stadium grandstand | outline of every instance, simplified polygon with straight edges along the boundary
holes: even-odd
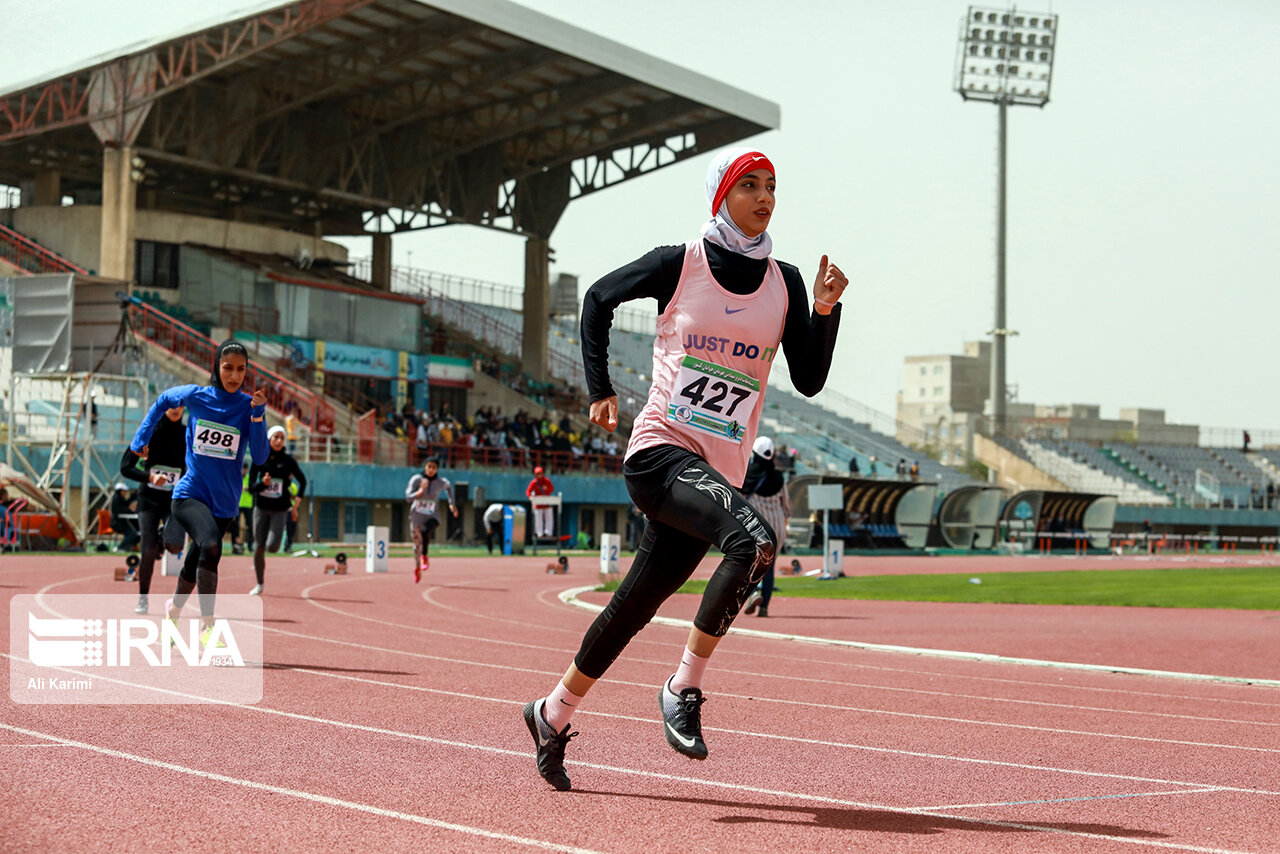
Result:
[[[85,60],[74,69],[13,87],[0,97],[0,365],[8,478],[41,495],[10,545],[110,539],[99,522],[122,450],[158,389],[206,379],[217,341],[234,336],[251,350],[255,385],[267,391],[269,420],[286,427],[294,453],[307,466],[310,501],[298,526],[316,541],[363,542],[368,525],[387,526],[395,542],[409,539],[403,486],[425,454],[440,457],[466,511],[448,527],[449,540],[474,543],[487,502],[522,504],[532,466],[545,465],[563,496],[562,533],[584,544],[626,528],[630,503],[620,476],[620,444],[587,423],[578,326],[579,287],[572,275],[549,281],[549,239],[572,201],[780,126],[777,105],[512,3],[452,0],[306,0],[261,4],[239,17]],[[1275,534],[1280,437],[1261,437],[1261,450],[1027,436],[977,436],[971,449],[944,464],[929,432],[829,390],[812,400],[795,393],[778,370],[761,420],[796,491],[795,548],[809,545],[807,484],[840,483],[846,506],[831,519],[832,530],[874,549],[995,548],[1005,542],[999,487],[1023,531],[1086,531],[1094,544],[1153,519],[1164,531]],[[526,243],[524,281],[512,286],[392,265],[395,234],[462,223],[505,231]],[[618,316],[609,355],[624,417],[648,396],[654,316],[628,309]],[[335,237],[372,236],[372,257],[353,259]]]

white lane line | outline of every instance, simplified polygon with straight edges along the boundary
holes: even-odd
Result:
[[[806,745],[846,749],[878,754],[997,767],[1172,786],[1207,788],[1265,796],[1280,795],[1280,791],[1267,791],[1254,788],[1224,786],[1197,781],[1186,781],[1102,772],[925,752],[733,729],[704,727],[704,731]],[[137,685],[155,692],[197,700],[213,705],[219,705],[335,727],[459,748],[516,756],[528,756],[526,752],[437,738],[419,734],[335,720],[256,705],[237,703],[171,689]],[[415,686],[300,668],[289,668],[310,675],[393,688],[515,706],[524,705],[522,701]],[[653,719],[610,713],[579,710],[582,715],[650,725]],[[600,764],[572,761],[568,763],[606,770],[662,777],[667,776]],[[99,670],[94,678],[126,685],[136,685],[128,681],[103,676]],[[790,792],[773,792],[803,799],[817,797]],[[897,810],[901,808],[879,805],[848,803],[854,805]],[[71,668],[50,668],[83,675],[88,672]],[[699,782],[701,778],[673,777],[688,782]],[[705,780],[710,785],[730,785]],[[0,653],[5,658],[17,658],[7,653]],[[772,791],[750,787],[750,791]]]
[[[858,689],[920,694],[990,702],[1028,705],[1084,711],[1102,711],[1115,714],[1163,717],[1179,720],[1198,720],[1211,722],[1280,727],[1280,721],[1253,721],[1113,708],[958,693],[864,683],[819,679],[781,674],[772,674],[771,679],[816,683],[828,686],[835,684]],[[343,616],[390,626],[446,636],[454,640],[472,640],[541,651],[556,652],[569,656],[572,652],[559,647],[550,647],[481,636],[469,636],[417,626],[396,623],[349,613],[319,603],[308,595],[313,589],[338,582],[329,580],[303,590],[302,597],[316,606]],[[793,640],[796,636],[731,629],[731,632],[751,633],[772,640]],[[717,668],[718,673],[751,677],[759,675],[758,671]],[[631,662],[666,667],[670,662],[632,657]],[[832,645],[841,643],[827,639],[813,639]],[[680,623],[686,629],[690,623]],[[655,618],[656,621],[668,618]]]
[[[564,652],[564,648],[514,642],[485,636],[466,636],[416,625],[400,623],[354,614],[331,607],[309,597],[311,591],[327,585],[359,580],[350,578],[325,581],[304,589],[300,595],[305,600],[317,607],[345,617],[408,630],[444,636],[455,639],[464,639],[545,651]],[[978,653],[955,653],[909,647],[897,647],[745,629],[731,628],[729,632],[771,640],[791,640],[804,641],[817,645],[860,648],[872,651],[885,650],[925,655],[931,654],[951,658],[987,655]],[[935,675],[951,678],[1004,682],[1021,685],[1045,685],[1058,689],[1098,691],[1122,694],[1126,696],[1148,696],[1164,698],[1193,700],[1199,702],[1228,702],[1272,708],[1277,704],[1245,700],[1218,698],[1186,697],[1155,692],[1136,692],[1126,689],[1113,689],[1011,680],[994,677],[925,672],[925,675]],[[1174,676],[1185,675],[1169,671],[1126,670],[1096,665],[1074,665],[1028,659],[993,657],[989,660],[1095,670],[1109,673],[1124,672],[1160,676]],[[603,607],[582,601],[578,596],[582,592],[595,590],[595,585],[569,589],[558,594],[559,600],[571,606],[598,612]],[[915,674],[922,672],[914,669],[896,668],[844,662],[814,661],[820,664]],[[1259,680],[1187,674],[1200,680],[1220,684],[1235,682],[1245,685],[1268,684],[1265,680]],[[652,622],[687,629],[692,622],[656,616]],[[719,671],[755,675],[757,671]],[[666,662],[648,660],[644,662],[665,666]],[[630,647],[638,646],[645,639],[637,638]],[[725,651],[730,654],[751,656],[750,653]],[[460,613],[478,616],[455,608],[446,608]],[[1003,698],[990,698],[997,702],[1014,702]],[[886,690],[913,690],[888,688],[884,686],[865,686],[882,688]],[[426,599],[427,594],[438,588],[430,588],[422,594]],[[538,594],[538,601],[543,602],[543,591]],[[535,626],[550,631],[555,627]],[[665,643],[649,642],[666,648]],[[1280,725],[1263,721],[1263,725]],[[1128,713],[1144,714],[1141,710]],[[1239,721],[1246,724],[1255,723],[1250,721]],[[777,678],[804,678],[781,676]],[[829,680],[823,680],[823,684],[829,684]],[[1280,680],[1273,680],[1277,686]]]
[[[894,653],[993,663],[1012,664],[1092,672],[1110,673],[1272,687],[1280,687],[1280,679],[1224,676],[1106,665],[1100,665],[1014,657],[983,653],[860,642],[730,627],[729,633],[753,637]],[[605,607],[586,602],[579,598],[582,593],[596,590],[595,585],[568,589],[560,594],[561,601],[597,613]],[[685,628],[691,627],[693,621],[656,616],[650,622]]]
[[[906,808],[871,802],[863,802],[671,774],[573,760],[569,765],[659,780],[666,786],[676,782],[818,804],[942,818],[977,826],[993,826],[1155,847],[1202,852],[1206,854],[1245,854],[1240,852],[1080,831],[1042,825],[991,820],[918,808]],[[557,844],[500,835],[493,832],[332,798],[225,776],[125,753],[111,749],[24,729],[0,722],[0,727],[32,737],[45,738],[105,754],[183,773],[385,816],[493,838],[504,838],[539,847],[562,848]],[[401,732],[232,703],[226,705],[350,729],[506,755],[528,757],[531,753],[450,741]],[[1260,795],[1256,790],[1238,790]]]
[[[922,808],[933,810],[947,810],[1017,806],[1089,802],[1107,800],[1187,795],[1205,793],[1213,793],[1225,791],[1222,787],[1214,786],[1194,789],[1183,789],[1153,792],[1139,792],[1030,800],[981,803],[968,803],[932,806]]]
[[[0,748],[36,748],[59,747],[68,746],[55,743],[13,743],[11,744],[0,744]]]
[[[1269,753],[1280,753],[1280,748],[1262,747],[1165,739],[1152,737],[1077,730],[1015,723],[931,715],[873,708],[820,703],[784,698],[763,698],[753,695],[719,692],[718,697],[750,701],[765,699],[775,702],[815,709],[877,715],[987,727],[1002,728],[1111,739],[1217,749],[1225,749]],[[536,670],[531,668],[476,661],[373,646],[366,644],[305,634],[277,628],[264,626],[264,631],[302,639],[356,648],[361,650],[394,654],[455,665],[514,671],[525,675],[539,674],[551,677],[560,676],[559,672]],[[615,684],[648,689],[652,686],[646,682],[610,679]],[[40,593],[50,588],[82,579],[75,579],[50,585]],[[511,642],[513,645],[537,649],[545,648]],[[941,692],[938,696],[952,696]]]
[[[213,781],[351,810],[437,828],[472,836],[548,850],[580,852],[580,854],[597,854],[593,850],[568,846],[563,843],[529,838],[514,835],[345,800],[315,793],[282,787],[193,768],[45,733],[25,729],[0,722],[0,727],[30,737],[46,739],[59,745],[79,748],[113,758]]]
[[[953,755],[931,753],[853,743],[823,740],[758,731],[704,726],[704,732],[708,732],[771,741],[791,742],[802,745],[812,745],[933,760],[939,760],[1053,773],[1165,785],[1185,786],[1197,789],[1231,791],[1260,795],[1280,795],[1280,791],[1269,791],[1252,788],[1223,786],[1218,784],[1145,777],[1112,773]],[[514,706],[523,705],[523,701],[451,691],[423,686],[409,685],[303,668],[286,668],[315,676],[351,681],[385,687]],[[650,725],[654,722],[653,718],[587,710],[577,710],[579,715]]]
[[[1158,738],[1154,737],[1081,730],[917,713],[792,699],[781,697],[762,697],[756,694],[743,694],[728,692],[716,692],[716,697],[740,700],[749,702],[762,700],[813,709],[905,718],[935,722],[959,723],[968,725],[1141,742],[1268,753],[1280,753],[1280,747],[1262,747]],[[531,674],[558,677],[561,672],[534,669],[529,667],[509,665],[372,646],[367,644],[308,635],[272,627],[264,627],[264,631],[309,640],[356,648],[367,651],[396,654],[426,660],[486,669],[513,671],[525,675]],[[653,683],[614,678],[610,678],[612,684],[651,689]]]

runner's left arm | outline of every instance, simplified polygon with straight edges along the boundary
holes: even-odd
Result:
[[[253,463],[258,466],[265,464],[270,451],[267,435],[267,427],[265,421],[265,403],[250,406],[249,447]]]
[[[790,264],[779,263],[788,292],[788,308],[783,330],[782,347],[788,366],[791,380],[796,390],[807,397],[813,397],[824,387],[829,372],[840,320],[841,304],[837,303],[827,316],[811,311],[811,300],[799,270]]]

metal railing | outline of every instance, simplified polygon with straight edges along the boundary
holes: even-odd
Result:
[[[0,224],[0,259],[20,269],[33,273],[67,273],[88,275],[88,271],[7,227]]]
[[[134,333],[154,343],[186,363],[202,370],[209,370],[218,345],[209,337],[150,306],[137,301],[130,301],[128,309]],[[258,364],[251,364],[244,385],[246,390],[263,388],[269,408],[283,415],[293,410],[300,414],[300,420],[316,433],[326,435],[334,433],[334,412],[331,404],[312,390]]]
[[[1236,427],[1203,427],[1199,427],[1199,446],[1210,448],[1244,448],[1244,434],[1249,433],[1249,449],[1254,450],[1266,447],[1280,447],[1280,429],[1247,429]]]
[[[362,433],[358,439],[316,436],[305,437],[288,445],[290,452],[300,463],[315,462],[350,464],[370,464],[392,466],[419,466],[428,458],[436,459],[444,469],[486,469],[531,472],[534,467],[541,466],[550,474],[617,474],[621,472],[622,454],[580,454],[569,451],[553,451],[516,448],[470,447],[464,444],[431,444],[424,450],[377,427],[373,434]]]
[[[418,268],[396,267],[393,274],[409,277],[441,295],[462,302],[504,308],[519,312],[524,309],[524,291],[520,287]],[[620,308],[614,314],[614,329],[653,334],[656,317],[651,313],[629,308]],[[372,277],[372,259],[368,256],[352,260],[349,270],[350,275],[370,281]]]
[[[422,276],[413,271],[396,268],[393,272],[393,291],[407,293],[424,300],[424,311],[442,320],[451,326],[461,329],[503,353],[518,357],[522,352],[523,331],[485,311],[480,305],[462,301],[435,290],[429,276]],[[548,370],[551,376],[557,377],[579,390],[586,390],[585,372],[580,359],[550,347],[548,353]],[[611,378],[620,401],[633,400],[641,406],[648,396],[648,387],[638,385],[625,376]]]

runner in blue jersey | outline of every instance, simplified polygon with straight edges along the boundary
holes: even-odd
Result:
[[[137,453],[150,441],[153,432],[167,409],[185,406],[188,412],[186,470],[172,491],[172,513],[193,541],[180,573],[174,598],[166,602],[165,618],[176,619],[193,590],[198,591],[205,635],[211,630],[222,541],[228,527],[239,512],[239,499],[242,486],[241,468],[247,446],[256,465],[264,462],[268,454],[265,419],[265,394],[260,388],[251,395],[242,390],[248,369],[248,353],[242,344],[228,339],[220,345],[215,356],[209,386],[187,385],[170,388],[159,395],[131,441],[130,449]]]

